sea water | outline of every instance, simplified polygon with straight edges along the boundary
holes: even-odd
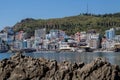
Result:
[[[53,59],[58,61],[59,62],[65,61],[69,61],[73,63],[75,62],[78,63],[80,62],[89,63],[96,58],[100,57],[104,58],[112,64],[116,64],[120,66],[120,52],[84,52],[80,53],[76,52],[36,52],[34,53],[25,53],[22,55],[29,56],[30,56],[34,58],[38,58],[42,57],[40,58],[52,59],[53,61]],[[11,56],[15,54],[16,53],[0,53],[0,60],[2,60],[6,58],[10,58]]]

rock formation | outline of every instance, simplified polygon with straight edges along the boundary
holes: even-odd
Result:
[[[19,53],[15,53],[17,54],[8,59],[3,59],[5,60],[0,61],[0,80],[120,80],[120,71],[119,66],[115,65],[111,65],[110,63],[105,60],[101,58],[98,58],[91,62],[92,63],[87,64],[83,63],[84,62],[78,63],[71,63],[67,61],[64,61],[58,64],[56,60],[49,60],[42,58],[34,58],[23,56],[23,55]]]

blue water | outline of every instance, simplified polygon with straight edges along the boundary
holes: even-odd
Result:
[[[9,58],[13,55],[15,54],[12,53],[0,53],[0,60],[7,58]]]
[[[59,62],[67,60],[67,61],[71,61],[72,63],[77,62],[77,63],[82,62],[89,63],[94,59],[98,57],[106,58],[111,64],[116,64],[120,66],[120,53],[112,52],[95,52],[97,53],[89,52],[78,53],[76,52],[62,52],[58,53],[54,52],[37,52],[35,53],[24,53],[24,55],[29,56],[36,58],[40,58],[40,57],[48,59],[54,59],[58,61]],[[7,58],[11,58],[9,57],[15,54],[12,53],[0,53],[0,60]]]

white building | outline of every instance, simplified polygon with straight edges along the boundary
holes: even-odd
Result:
[[[33,48],[34,41],[32,40],[27,40],[27,48]]]
[[[114,39],[116,43],[117,42],[120,42],[120,35],[116,35]]]
[[[114,48],[115,42],[116,41],[110,40],[104,40],[102,43],[102,49],[110,49]]]
[[[99,34],[87,34],[87,42],[89,47],[93,49],[97,49],[99,46],[100,42],[99,38]]]

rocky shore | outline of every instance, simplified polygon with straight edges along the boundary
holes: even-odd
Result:
[[[49,60],[42,58],[34,58],[23,56],[22,54],[18,53],[17,53],[9,59],[5,59],[1,61],[0,62],[0,80],[120,80],[120,70],[119,66],[115,65],[112,65],[104,59],[100,58],[95,59],[95,60],[88,64],[82,63],[84,62],[76,63],[71,63],[67,61],[62,61],[64,62],[59,63],[55,60]]]

